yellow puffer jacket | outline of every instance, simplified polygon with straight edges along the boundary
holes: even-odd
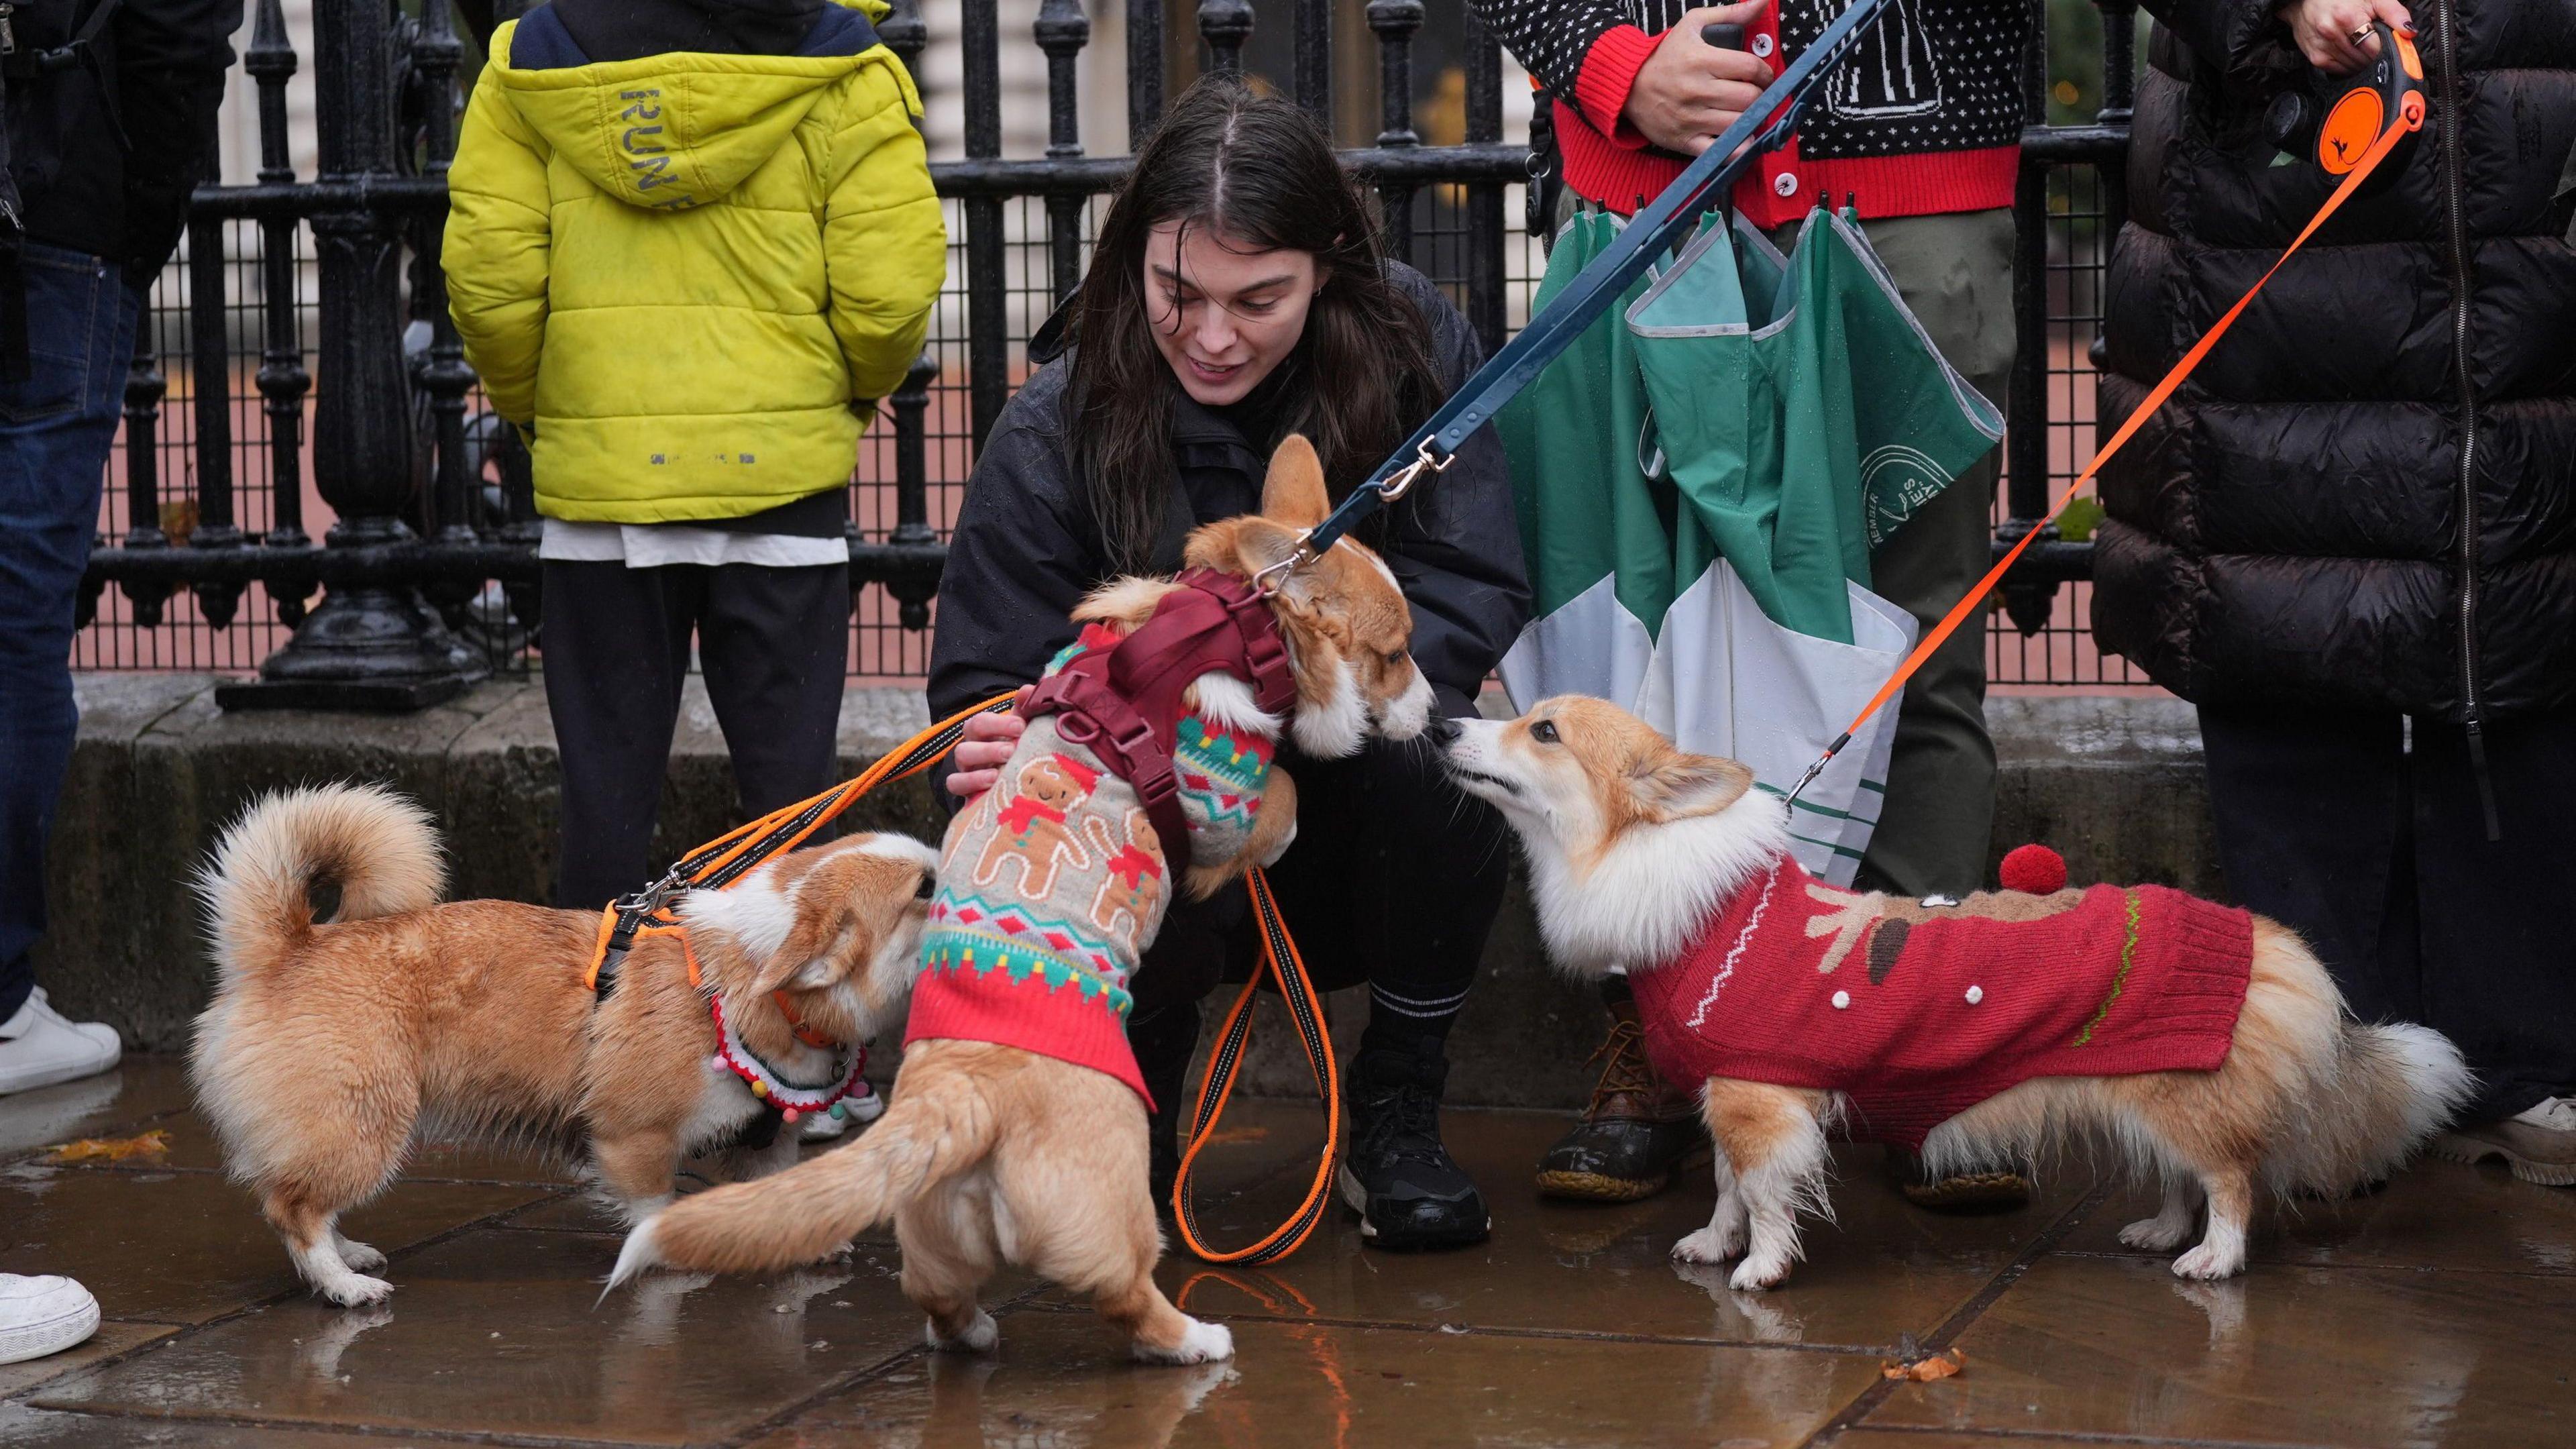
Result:
[[[847,483],[869,401],[891,392],[919,352],[945,270],[946,232],[913,119],[921,105],[904,69],[867,23],[888,11],[882,0],[838,0],[797,56],[673,53],[590,64],[547,8],[500,28],[471,100],[452,170],[443,259],[453,316],[494,409],[532,432],[538,511],[567,520],[643,523],[742,517]]]

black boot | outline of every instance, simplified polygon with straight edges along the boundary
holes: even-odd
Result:
[[[1607,1060],[1583,1119],[1543,1155],[1536,1175],[1541,1194],[1566,1199],[1613,1202],[1635,1201],[1663,1191],[1683,1168],[1707,1160],[1708,1135],[1692,1094],[1665,1082],[1646,1059],[1636,1004],[1622,987],[1603,993],[1613,1019],[1612,1031],[1593,1057]]]
[[[1348,1084],[1350,1137],[1337,1178],[1344,1202],[1361,1216],[1363,1241],[1387,1249],[1410,1250],[1462,1247],[1484,1241],[1489,1236],[1490,1216],[1479,1191],[1443,1146],[1437,1117],[1448,1065],[1437,1041],[1410,1049],[1364,1046],[1352,1063]]]

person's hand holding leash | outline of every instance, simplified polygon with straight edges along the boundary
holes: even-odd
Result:
[[[2413,34],[2411,15],[2399,0],[2292,0],[2276,9],[2276,15],[2287,24],[2300,51],[2313,66],[2335,76],[2354,73],[2369,65],[2378,56],[2379,41],[2370,28],[2374,21],[2384,21],[2394,30]]]
[[[1686,11],[1663,35],[1660,43],[1637,73],[1621,116],[1649,141],[1669,151],[1696,157],[1754,104],[1774,76],[1768,63],[1747,51],[1722,49],[1707,44],[1702,29],[1715,22],[1748,25],[1765,9],[1770,0],[1747,1]]]
[[[968,720],[953,756],[954,770],[943,783],[949,794],[963,802],[970,802],[996,784],[1000,767],[1009,759],[1026,728],[1027,720],[1018,712],[1026,703],[1034,686],[1023,686],[1015,695],[1013,712],[977,714]]]

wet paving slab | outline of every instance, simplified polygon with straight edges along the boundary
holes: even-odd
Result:
[[[1785,1445],[1799,1443],[1876,1376],[1875,1360],[1792,1348],[1709,1348],[1687,1344],[1429,1331],[1408,1327],[1236,1321],[1234,1362],[1185,1368],[1138,1367],[1087,1312],[1031,1311],[1003,1318],[1001,1349],[990,1359],[927,1354],[819,1403],[755,1444],[761,1449],[806,1449],[810,1446],[1036,1443],[1066,1446],[1246,1445],[1463,1446]]]
[[[601,1300],[615,1246],[588,1235],[476,1230],[394,1263],[388,1275],[398,1286],[387,1305],[346,1311],[303,1298],[240,1317],[125,1364],[56,1381],[31,1397],[37,1407],[210,1422],[240,1420],[452,1434],[470,1432],[626,1443],[690,1443],[717,1441],[920,1343],[920,1319],[896,1290],[897,1256],[890,1247],[862,1246],[851,1258],[765,1279],[662,1274]]]
[[[1900,1385],[1864,1424],[2291,1443],[2411,1446],[2576,1443],[2576,1282],[2558,1276],[2406,1269],[2257,1265],[2241,1278],[2213,1284],[2178,1281],[2161,1261],[2057,1256],[2036,1265],[1959,1336],[1968,1368],[1948,1381]]]
[[[1690,1169],[1668,1192],[1638,1204],[1598,1205],[1542,1200],[1532,1184],[1532,1164],[1568,1123],[1540,1113],[1451,1113],[1447,1138],[1454,1154],[1487,1195],[1496,1230],[1488,1244],[1452,1254],[1392,1254],[1365,1247],[1337,1205],[1315,1240],[1288,1261],[1260,1270],[1214,1269],[1182,1256],[1167,1257],[1159,1277],[1187,1310],[1212,1314],[1405,1323],[1428,1327],[1519,1328],[1735,1343],[1802,1344],[1878,1349],[1906,1334],[1926,1336],[2080,1199],[2090,1176],[2052,1183],[2030,1207],[1980,1216],[1936,1216],[1911,1207],[1884,1182],[1877,1149],[1846,1147],[1837,1152],[1836,1223],[1810,1223],[1793,1293],[1745,1294],[1727,1288],[1727,1269],[1675,1262],[1672,1245],[1707,1222],[1714,1204],[1713,1180],[1705,1169]],[[1262,1186],[1202,1213],[1209,1240],[1220,1246],[1253,1241],[1285,1216],[1309,1181],[1311,1155]]]
[[[81,1280],[98,1299],[106,1317],[177,1323],[204,1321],[300,1288],[286,1253],[244,1189],[216,1173],[120,1168],[20,1166],[0,1170],[0,1273],[62,1273]],[[404,1182],[343,1220],[346,1234],[391,1254],[539,1198],[547,1189],[441,1182]]]
[[[93,1077],[12,1095],[0,1112],[0,1163],[41,1154],[46,1147],[84,1139],[144,1131],[165,1115],[186,1111],[191,1102],[182,1061],[171,1057],[130,1057],[108,1072]]]
[[[992,1286],[1004,1346],[989,1361],[927,1354],[881,1233],[844,1261],[765,1279],[655,1278],[599,1301],[620,1228],[546,1165],[508,1153],[426,1152],[348,1230],[393,1253],[391,1303],[343,1311],[305,1295],[244,1190],[222,1178],[176,1062],[141,1059],[83,1095],[52,1089],[1,1104],[0,1271],[73,1273],[100,1296],[109,1320],[93,1343],[51,1360],[0,1368],[0,1444],[37,1446],[502,1444],[905,1445],[1829,1445],[1844,1449],[2069,1448],[2073,1445],[2576,1445],[2576,1194],[2517,1184],[2498,1171],[2429,1163],[2351,1201],[2266,1208],[2244,1279],[2189,1285],[2115,1236],[2152,1198],[2072,1170],[2025,1209],[1983,1217],[1935,1216],[1902,1202],[1870,1149],[1837,1150],[1836,1224],[1809,1224],[1806,1261],[1777,1292],[1734,1294],[1719,1271],[1673,1265],[1670,1244],[1705,1221],[1714,1193],[1701,1169],[1645,1203],[1600,1208],[1540,1201],[1529,1166],[1566,1120],[1540,1113],[1452,1112],[1447,1136],[1493,1204],[1494,1241],[1467,1253],[1399,1256],[1365,1248],[1337,1208],[1295,1257],[1263,1269],[1214,1269],[1174,1255],[1161,1277],[1192,1312],[1229,1322],[1240,1350],[1234,1363],[1185,1370],[1134,1366],[1090,1311],[1018,1275]],[[1264,1232],[1304,1188],[1322,1132],[1313,1104],[1248,1100],[1229,1110],[1200,1195],[1207,1231],[1222,1244]],[[35,1146],[148,1128],[171,1134],[163,1156],[114,1165],[42,1166]],[[1967,1354],[1958,1377],[1927,1384],[1882,1381],[1880,1359],[1906,1334]]]

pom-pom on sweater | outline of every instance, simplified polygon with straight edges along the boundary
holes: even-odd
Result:
[[[2215,1070],[2225,1061],[2246,992],[2253,944],[2249,914],[2158,886],[2097,886],[2042,896],[2005,892],[1915,901],[1827,886],[1785,855],[1734,893],[1680,960],[1630,974],[1650,1060],[1668,1080],[1694,1084],[1721,1077],[1845,1093],[1853,1137],[1917,1148],[1937,1124],[2032,1078]]]
[[[1031,721],[996,784],[952,822],[927,920],[906,1042],[943,1038],[994,1042],[1094,1068],[1119,1079],[1153,1105],[1124,1033],[1132,1001],[1127,982],[1159,929],[1170,897],[1170,873],[1160,840],[1136,791],[1088,748],[1063,738],[1053,715]],[[1220,864],[1238,855],[1258,816],[1276,741],[1191,715],[1178,721],[1173,758],[1194,864]],[[1047,667],[1050,675],[1086,651],[1115,648],[1123,636],[1092,624]]]

